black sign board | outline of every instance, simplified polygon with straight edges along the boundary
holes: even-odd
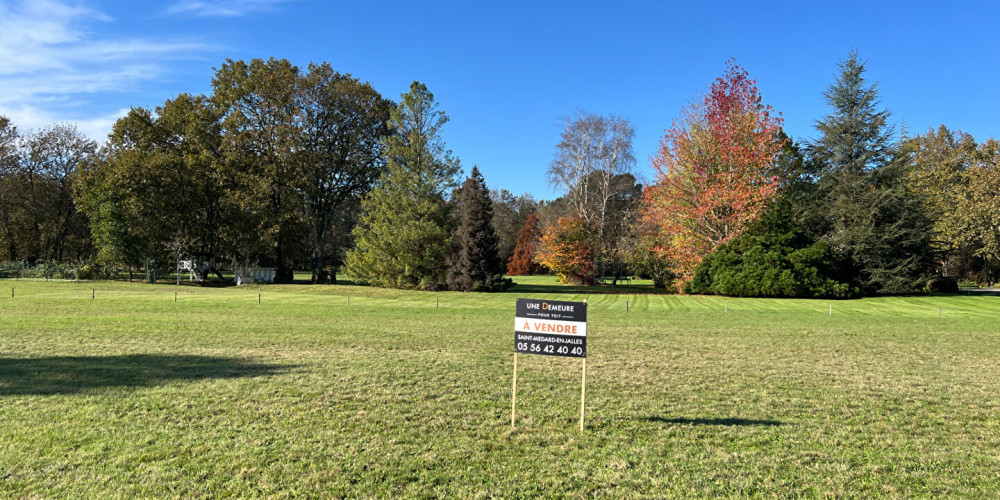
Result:
[[[587,303],[518,298],[516,303],[514,352],[545,355],[586,358]]]

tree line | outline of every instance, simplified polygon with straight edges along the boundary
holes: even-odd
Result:
[[[507,275],[553,273],[566,283],[612,283],[635,275],[652,279],[657,286],[684,292],[755,296],[845,297],[954,289],[957,279],[993,283],[1000,261],[1000,205],[997,194],[1000,147],[995,139],[979,144],[969,135],[942,127],[912,138],[894,128],[856,52],[840,63],[840,75],[824,94],[831,113],[816,121],[817,138],[796,143],[783,132],[781,115],[765,104],[754,79],[735,62],[672,121],[652,162],[654,178],[642,185],[633,150],[634,128],[626,118],[580,112],[565,119],[547,177],[563,195],[551,202],[488,188],[477,167],[464,179],[461,164],[442,139],[448,117],[425,86],[416,81],[397,103],[380,95],[371,85],[322,63],[300,68],[283,59],[227,61],[214,73],[211,95],[181,94],[152,109],[134,108],[117,122],[101,147],[66,124],[23,135],[4,117],[0,123],[0,261],[93,260],[131,270],[140,269],[146,260],[208,262],[199,272],[219,274],[221,268],[275,267],[278,281],[291,280],[293,269],[310,269],[312,282],[336,282],[338,271],[371,285],[403,288],[496,291],[511,286]]]
[[[652,164],[656,176],[648,185],[632,187],[631,131],[626,120],[582,114],[568,122],[549,172],[554,183],[563,187],[566,196],[542,207],[540,213],[557,212],[538,227],[526,227],[515,271],[538,272],[530,263],[542,264],[564,281],[591,284],[599,277],[619,278],[618,268],[653,279],[654,285],[687,293],[782,297],[848,297],[957,290],[958,280],[992,284],[1000,266],[996,245],[1000,232],[1000,144],[992,138],[978,145],[971,135],[941,127],[913,137],[893,126],[889,112],[881,107],[877,86],[864,80],[865,66],[855,51],[839,64],[840,74],[823,95],[831,111],[816,122],[817,138],[796,143],[784,133],[782,117],[766,104],[749,72],[731,60],[723,74],[685,108],[666,131]]]

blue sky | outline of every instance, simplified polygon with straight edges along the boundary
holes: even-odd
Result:
[[[795,2],[754,5],[748,2],[422,2],[271,0],[181,0],[158,2],[82,0],[0,0],[0,111],[23,129],[35,129],[55,122],[72,121],[91,137],[104,137],[114,120],[133,106],[154,106],[181,92],[208,93],[213,72],[226,58],[283,57],[303,66],[312,61],[329,61],[334,68],[372,83],[383,95],[397,100],[413,80],[424,81],[451,118],[444,139],[468,169],[478,164],[489,185],[548,199],[556,195],[544,176],[558,139],[560,118],[581,110],[630,118],[636,129],[635,147],[638,173],[651,178],[649,162],[664,131],[683,106],[723,72],[726,59],[734,56],[758,81],[765,101],[784,115],[786,131],[798,140],[814,137],[813,122],[828,112],[821,94],[835,78],[838,62],[854,47],[867,63],[869,80],[879,82],[883,104],[914,134],[943,123],[983,139],[1000,136],[1000,40],[997,35],[998,2]]]

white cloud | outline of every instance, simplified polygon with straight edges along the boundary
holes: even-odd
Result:
[[[171,14],[189,14],[199,17],[236,17],[258,12],[272,11],[280,5],[295,0],[179,0],[168,8],[167,12]]]
[[[8,117],[21,133],[26,133],[39,130],[58,123],[72,123],[86,136],[99,142],[105,141],[115,122],[120,118],[128,113],[130,109],[121,109],[101,116],[72,120],[68,120],[56,113],[40,108],[28,105],[24,105],[17,107],[0,106],[0,115]]]
[[[196,41],[184,40],[163,41],[140,38],[117,38],[98,35],[88,29],[115,22],[111,17],[101,12],[64,0],[20,0],[0,4],[0,113],[10,117],[16,126],[25,129],[35,129],[57,122],[76,122],[81,130],[96,139],[103,140],[116,118],[120,116],[122,103],[116,103],[111,110],[83,112],[84,108],[93,108],[92,97],[100,93],[134,91],[144,83],[160,78],[168,71],[166,62],[188,58],[210,49],[208,45]]]

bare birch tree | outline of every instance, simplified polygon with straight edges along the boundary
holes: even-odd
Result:
[[[548,171],[550,182],[565,191],[568,203],[577,216],[585,221],[598,250],[595,257],[599,262],[608,243],[606,226],[610,217],[615,217],[611,201],[618,195],[621,175],[633,173],[635,162],[632,145],[634,130],[629,120],[614,115],[604,116],[588,113],[581,110],[576,115],[563,118],[563,130],[552,162]]]

